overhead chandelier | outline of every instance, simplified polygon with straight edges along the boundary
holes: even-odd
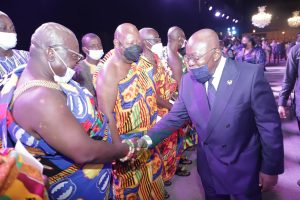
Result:
[[[291,27],[296,28],[300,26],[300,17],[299,15],[300,11],[294,11],[293,13],[293,17],[289,18],[288,18],[287,22],[288,20],[288,25]]]
[[[260,6],[262,7],[258,7],[258,11],[259,11],[258,13],[252,16],[252,24],[257,27],[262,28],[263,28],[270,24],[272,16],[271,14],[265,12],[266,6]]]

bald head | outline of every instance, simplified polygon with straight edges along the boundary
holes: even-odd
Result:
[[[5,13],[1,11],[0,12],[0,16],[4,16],[8,17],[9,16]]]
[[[138,30],[136,26],[130,23],[124,23],[120,25],[119,25],[116,30],[114,36],[114,38],[120,40],[118,39],[122,39],[128,35],[139,35],[139,34]]]
[[[15,29],[13,23],[9,17],[8,15],[3,12],[0,11],[0,32],[15,32]]]
[[[82,43],[83,48],[84,47],[89,46],[89,42],[92,40],[97,40],[101,41],[99,37],[97,37],[99,36],[93,33],[89,33],[85,34],[82,38],[82,42],[81,40]]]
[[[201,29],[193,34],[188,41],[187,45],[187,49],[188,47],[192,47],[196,49],[201,52],[203,51],[207,52],[205,51],[215,48],[220,48],[219,38],[216,32],[210,29]]]
[[[152,39],[159,38],[159,34],[158,33],[155,29],[151,28],[141,28],[139,32],[142,40]]]
[[[169,28],[168,33],[168,38],[171,39],[177,39],[181,37],[184,37],[185,39],[185,35],[184,32],[181,28],[177,26],[172,26],[174,27]]]
[[[78,42],[76,37],[74,33],[69,29],[62,25],[57,23],[49,22],[50,23],[45,23],[43,24],[37,29],[36,30],[32,36],[31,40],[31,44],[33,45],[37,45],[42,48],[46,48],[50,46],[61,45],[65,46],[72,49],[71,46],[78,46]]]

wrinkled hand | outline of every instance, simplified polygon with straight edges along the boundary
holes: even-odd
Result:
[[[279,106],[278,109],[279,114],[281,119],[285,119],[287,116],[286,115],[286,111],[284,106]]]
[[[265,191],[269,190],[277,184],[278,180],[278,175],[269,175],[265,174],[262,172],[260,172],[259,177],[259,186],[261,187],[261,191]]]

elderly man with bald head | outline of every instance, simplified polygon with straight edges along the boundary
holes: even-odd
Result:
[[[154,72],[153,65],[150,60],[146,59],[142,54],[141,40],[139,32],[135,26],[129,23],[125,23],[118,26],[115,32],[114,39],[114,52],[105,63],[98,77],[96,91],[97,89],[98,106],[108,118],[110,131],[117,134],[119,133],[122,140],[133,139],[137,139],[143,136],[156,122],[157,114],[156,92],[153,77]],[[116,199],[164,199],[164,184],[161,176],[162,170],[162,161],[159,154],[156,149],[141,151],[136,160],[129,162],[121,162],[117,161],[113,167],[114,178],[113,185]]]
[[[14,49],[17,43],[17,36],[13,22],[11,20],[8,15],[0,11],[0,90],[5,82],[2,82],[13,70],[19,66],[26,64],[29,58],[29,54],[27,51],[19,50]]]
[[[178,98],[169,113],[152,128],[148,132],[148,136],[144,136],[138,141],[139,147],[152,147],[168,136],[175,130],[182,126],[186,120],[190,118],[195,126],[199,136],[199,143],[197,147],[197,157],[198,171],[204,187],[206,199],[211,200],[223,199],[229,200],[231,195],[235,200],[261,200],[261,191],[269,189],[277,183],[278,175],[284,171],[283,156],[283,139],[280,120],[277,110],[275,100],[269,85],[264,76],[263,68],[258,65],[237,62],[223,57],[219,45],[219,38],[213,30],[207,29],[202,29],[192,35],[187,44],[185,60],[188,64],[189,72],[182,77],[181,85]]]
[[[48,192],[51,199],[107,199],[111,197],[111,162],[117,159],[127,157],[132,148],[127,144],[120,143],[118,134],[109,134],[106,117],[96,111],[93,96],[86,89],[82,88],[75,81],[71,80],[74,73],[73,67],[83,58],[78,52],[79,48],[78,42],[73,32],[67,28],[57,23],[45,23],[38,28],[31,37],[30,58],[26,66],[15,71],[1,92],[0,105],[0,114],[1,139],[3,147],[12,146],[19,140],[35,156],[36,156],[45,167],[43,172],[48,178],[50,186]]]

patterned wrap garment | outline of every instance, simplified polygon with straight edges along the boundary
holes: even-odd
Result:
[[[37,139],[27,132],[15,122],[11,112],[12,107],[11,103],[18,80],[24,68],[20,68],[14,72],[1,92],[0,107],[0,126],[2,130],[2,134],[1,138],[5,147],[5,141],[11,140],[13,145],[19,139],[26,149],[44,165],[44,173],[48,178],[50,186],[48,190],[48,194],[51,199],[106,199],[111,198],[112,194],[111,185],[111,175],[112,171],[110,163],[104,164],[92,164],[78,165],[68,158],[58,152],[50,146],[42,139]],[[67,84],[63,83],[59,85],[61,90],[67,97],[67,105],[74,116],[83,127],[87,133],[92,139],[105,141],[111,143],[111,138],[106,121],[104,121],[95,109],[95,104],[92,96],[87,89],[82,89],[76,81],[71,81]],[[71,137],[69,142],[72,142]]]
[[[164,168],[162,176],[164,181],[171,180],[175,174],[179,160],[180,156],[178,156],[177,152],[177,148],[179,135],[183,135],[183,131],[181,128],[175,132],[167,138],[162,141],[157,147],[157,148],[161,154],[164,164]],[[173,93],[175,93],[177,89],[177,85],[176,81],[172,78],[170,74],[165,68],[158,56],[155,55],[156,65],[157,63],[157,69],[154,78],[156,86],[156,92],[159,97],[168,102],[171,98]],[[158,116],[162,118],[169,112],[167,108],[159,107],[158,105]]]
[[[121,139],[138,138],[142,137],[156,122],[157,114],[156,95],[153,77],[153,67],[145,58],[141,56],[138,63],[133,63],[126,77],[119,82],[117,98],[114,110],[115,117],[120,135]],[[142,151],[138,159],[132,163],[130,161],[123,163],[117,161],[113,168],[114,182],[113,180],[114,192],[116,199],[139,199],[144,200],[153,199],[158,200],[163,199],[164,186],[161,175],[162,171],[162,161],[159,154],[156,149]]]
[[[183,128],[179,130],[178,138],[177,151],[177,157],[179,157],[180,158],[184,150],[197,144],[198,142],[198,135],[194,128],[193,127],[190,121],[187,121]],[[167,73],[172,77],[172,70],[170,65],[169,67],[167,60],[168,58],[167,47],[164,47],[163,56],[161,60],[164,67]],[[178,55],[179,57],[182,61],[182,70],[183,74],[187,73],[188,71],[187,64],[184,60],[184,58],[179,52]],[[178,91],[175,92],[178,94]]]

